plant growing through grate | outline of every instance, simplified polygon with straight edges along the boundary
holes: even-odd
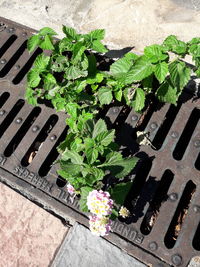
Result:
[[[192,256],[198,255],[199,222],[198,211],[199,189],[198,185],[199,169],[199,148],[198,144],[199,136],[199,100],[192,101],[192,95],[185,93],[180,100],[180,105],[176,107],[169,105],[159,105],[153,101],[149,106],[145,116],[134,112],[134,110],[122,107],[120,103],[107,105],[97,117],[105,118],[110,129],[114,127],[116,131],[116,139],[119,145],[127,148],[123,150],[124,155],[135,154],[140,160],[134,172],[131,176],[134,181],[125,202],[126,207],[131,211],[132,216],[126,219],[120,218],[112,224],[113,231],[129,242],[125,247],[128,252],[132,254],[132,247],[128,244],[137,243],[143,250],[137,254],[137,247],[134,248],[134,255],[142,259],[147,263],[152,261],[155,266],[159,260],[147,255],[156,255],[172,265],[182,265],[186,266]],[[0,141],[1,155],[0,159],[2,168],[35,186],[74,210],[78,211],[77,200],[71,203],[67,193],[65,182],[56,175],[57,165],[51,165],[59,157],[56,148],[60,142],[64,140],[68,130],[64,122],[65,114],[55,113],[52,109],[39,104],[40,111],[36,109],[34,117],[33,109],[25,103],[17,108],[17,112],[13,112],[12,108],[23,94],[21,89],[27,71],[33,62],[37,55],[33,52],[30,56],[25,50],[6,74],[1,82],[2,88],[0,118],[2,123],[9,114],[12,123],[4,123],[4,132]],[[30,164],[26,167],[21,166],[21,161],[34,141],[39,134],[44,135],[44,141]],[[135,142],[137,130],[146,132],[153,146],[139,145]],[[58,115],[59,119],[48,134],[44,131],[40,134],[48,118],[53,114]],[[22,45],[25,39],[21,37],[24,30],[16,28],[15,34],[18,38],[18,42],[13,41],[13,54]],[[173,158],[178,143],[184,146],[179,159]],[[12,56],[12,52],[6,53],[5,46],[2,61],[6,64]],[[4,43],[14,33],[9,31],[4,32]],[[6,78],[14,81],[16,77],[20,77],[15,85],[5,82]],[[107,238],[115,243],[116,237],[111,234]],[[168,249],[170,242],[175,239],[176,243],[172,248]],[[182,203],[182,199],[187,199],[187,204]],[[176,225],[180,230],[175,235]],[[32,123],[28,124],[28,115]],[[190,138],[186,137],[188,129]],[[185,185],[191,180],[189,187]],[[148,250],[151,254],[143,252]],[[164,240],[169,240],[165,245]],[[12,50],[7,47],[7,51]],[[19,82],[20,87],[16,87]],[[60,188],[57,192],[56,188]]]

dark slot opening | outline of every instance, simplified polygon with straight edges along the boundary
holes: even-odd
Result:
[[[131,189],[128,194],[125,202],[125,206],[132,212],[136,210],[137,210],[138,201],[142,190],[147,178],[152,166],[152,160],[148,158],[144,160],[143,160],[138,167],[138,170],[134,179]]]
[[[0,97],[0,108],[3,106],[8,99],[10,95],[10,93],[6,92],[4,92]]]
[[[159,214],[160,206],[161,208],[162,202],[163,202],[167,200],[167,193],[172,182],[174,177],[174,175],[170,170],[166,170],[163,175],[160,181],[154,196],[153,200],[152,200],[144,218],[142,222],[141,227],[140,229],[142,234],[147,235],[151,232],[152,229]]]
[[[196,188],[196,185],[191,181],[189,181],[186,185],[181,198],[178,205],[177,209],[174,215],[169,227],[164,239],[164,242],[167,248],[169,249],[173,248],[175,244],[178,237],[180,230],[181,232],[182,225],[187,214],[190,203],[191,200]]]
[[[121,128],[121,127],[124,123],[127,118],[127,117],[129,114],[131,110],[131,108],[126,106],[124,107],[123,107],[119,114],[114,123],[114,128],[117,129]]]
[[[56,181],[56,185],[61,188],[65,186],[67,182],[65,179],[60,176],[58,176]]]
[[[42,53],[42,50],[39,48],[38,48],[29,59],[26,63],[21,69],[13,80],[13,84],[19,84],[24,77],[28,72],[32,66],[33,63],[38,55]]]
[[[41,112],[41,108],[39,107],[35,107],[31,112],[22,125],[13,138],[6,148],[4,152],[4,156],[9,157],[14,152],[25,135],[40,113]]]
[[[196,232],[194,236],[192,244],[194,249],[198,251],[200,251],[200,222],[197,228]]]
[[[181,104],[176,105],[178,106],[171,105],[167,113],[166,114],[165,119],[155,136],[153,141],[152,143],[154,148],[155,146],[156,150],[159,150],[161,148],[168,133],[179,111],[181,107]]]
[[[53,128],[57,122],[58,120],[58,116],[56,115],[51,115],[38,135],[30,147],[21,161],[22,166],[27,167],[33,160],[37,153],[40,149],[41,148],[43,143],[46,139]]]
[[[58,157],[59,154],[56,148],[61,142],[65,140],[67,134],[68,128],[69,127],[66,127],[60,136],[57,140],[57,141],[51,151],[46,158],[40,168],[38,174],[42,177],[46,176],[48,173],[53,163]]]
[[[0,126],[0,137],[2,137],[2,136],[6,130],[10,125],[16,116],[23,106],[25,102],[25,101],[21,99],[16,102],[16,103],[10,111]]]
[[[199,110],[195,108],[192,112],[183,131],[175,148],[173,154],[174,159],[179,160],[181,160],[182,159],[188,145],[192,135],[194,131],[200,117],[200,110]]]
[[[14,42],[17,38],[17,36],[15,35],[11,35],[13,36],[10,36],[8,40],[4,43],[0,49],[0,57],[4,56],[3,55]]]
[[[200,170],[200,152],[196,160],[195,164],[195,168],[198,170]]]
[[[26,47],[26,45],[27,41],[25,41],[15,53],[11,58],[0,72],[0,76],[1,78],[5,76],[11,69],[23,53],[25,51]]]

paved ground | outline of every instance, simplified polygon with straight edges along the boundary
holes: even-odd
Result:
[[[34,204],[6,186],[0,183],[0,267],[47,267],[53,259],[56,252],[68,231],[68,228],[62,225],[61,221],[41,208]]]

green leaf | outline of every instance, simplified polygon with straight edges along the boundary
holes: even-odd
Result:
[[[111,197],[111,198],[115,200],[116,204],[120,205],[124,205],[124,202],[132,186],[132,182],[128,182],[126,183],[120,183],[115,185],[113,189],[112,187],[110,191]]]
[[[168,72],[168,66],[166,62],[161,62],[157,64],[156,64],[154,72],[157,79],[161,84],[164,80]]]
[[[145,47],[144,52],[145,56],[149,58],[149,59],[152,63],[156,63],[160,61],[162,61],[168,58],[168,54],[164,53],[163,54],[163,50],[162,46],[156,44],[149,46]]]
[[[48,73],[44,76],[44,83],[46,84],[50,84],[54,85],[58,83],[57,82],[54,76],[52,75],[54,74]]]
[[[79,202],[80,208],[83,212],[88,212],[87,201],[87,199],[89,192],[93,191],[93,188],[92,187],[84,186],[86,187],[82,187],[81,190],[81,197]]]
[[[187,43],[191,45],[194,44],[199,44],[200,42],[200,38],[199,37],[195,37],[191,39],[192,40]]]
[[[130,84],[134,82],[135,81],[140,81],[149,76],[153,71],[153,67],[151,63],[147,58],[143,56],[144,57],[140,57],[133,66],[127,74],[125,80],[126,84]]]
[[[178,95],[177,90],[174,86],[174,89],[167,81],[163,83],[158,89],[156,93],[156,95],[159,100],[159,101],[164,102],[171,103],[176,105],[178,99]]]
[[[98,150],[94,148],[88,148],[85,152],[85,154],[87,158],[89,164],[93,164],[96,160],[98,157]]]
[[[92,47],[91,48],[95,51],[101,53],[106,53],[108,51],[102,43],[98,40],[94,40],[92,44]]]
[[[98,97],[101,105],[108,104],[110,104],[113,99],[112,92],[110,88],[103,87],[99,89],[98,92]]]
[[[34,35],[30,37],[27,42],[27,48],[29,51],[30,52],[34,51],[34,50],[38,45],[39,47],[39,45],[41,41],[38,35]]]
[[[168,50],[173,52],[179,55],[183,55],[187,53],[187,47],[186,43],[185,43],[182,41],[178,40],[176,36],[175,35],[171,35],[169,36],[164,40],[163,44]]]
[[[68,161],[60,160],[59,162],[62,170],[69,174],[70,175],[74,176],[80,173],[81,171],[82,173],[83,167],[82,165],[72,163]]]
[[[42,28],[39,32],[39,35],[43,36],[48,35],[52,35],[50,36],[54,35],[57,35],[57,33],[52,29],[48,27],[46,27]]]
[[[102,132],[98,135],[97,134],[96,140],[100,145],[107,146],[114,140],[115,134],[115,130],[111,130]]]
[[[134,61],[138,59],[140,57],[134,53],[130,52],[126,53],[124,56],[126,59]]]
[[[45,71],[49,63],[50,59],[50,57],[43,54],[39,54],[41,55],[38,55],[34,62],[34,67],[38,72],[42,72]]]
[[[99,73],[96,73],[95,76],[94,76],[87,78],[86,82],[88,83],[86,84],[90,84],[101,83],[104,77],[103,74]]]
[[[93,148],[95,146],[95,142],[94,139],[90,138],[86,138],[84,139],[85,149],[88,150],[89,148]]]
[[[121,89],[117,91],[114,91],[114,95],[116,99],[116,101],[117,99],[120,103],[123,95],[123,93]]]
[[[74,63],[75,65],[76,63],[76,62],[80,61],[82,56],[82,55],[86,49],[86,48],[83,44],[82,42],[79,42],[75,44],[73,50],[72,60]]]
[[[198,78],[199,77],[200,79],[200,68],[198,68],[195,72]]]
[[[72,41],[78,41],[79,37],[80,36],[76,33],[75,29],[68,27],[63,25],[63,28],[62,29],[64,33],[67,37],[69,39]]]
[[[93,76],[95,75],[97,70],[96,61],[96,56],[95,58],[94,54],[92,54],[88,56],[88,61],[89,65],[88,68],[88,72],[89,76]]]
[[[26,99],[28,103],[34,106],[38,105],[37,104],[37,98],[35,96],[35,92],[32,88],[28,87],[27,86],[25,93],[25,99]]]
[[[73,65],[69,67],[68,67],[65,72],[65,78],[69,80],[71,79],[74,80],[78,78],[87,76],[87,71],[79,69],[77,66]]]
[[[90,168],[88,171],[90,172],[88,173],[90,174],[86,175],[85,179],[88,185],[92,186],[98,181],[102,180],[105,175],[103,170],[99,169],[95,167]]]
[[[92,138],[96,138],[100,133],[107,131],[107,127],[105,121],[101,119],[99,119],[94,126],[94,129],[92,133]]]
[[[124,57],[124,58],[119,59],[113,63],[110,67],[110,71],[113,76],[119,77],[127,73],[130,69],[133,64],[129,59]]]
[[[91,36],[92,39],[101,40],[103,40],[105,36],[105,30],[103,29],[97,29],[92,31],[87,35]]]
[[[104,163],[99,166],[102,167],[106,167],[106,169],[110,170],[112,174],[113,175],[117,178],[123,178],[129,174],[135,166],[138,160],[139,159],[135,157],[127,158],[122,158],[122,155],[121,157],[120,153],[115,152],[111,152],[110,154],[112,153],[112,157],[109,156],[109,155],[106,157],[110,158]]]
[[[51,37],[48,35],[46,35],[44,40],[40,42],[39,46],[41,46],[39,47],[45,50],[54,50],[54,45],[53,45]]]
[[[78,118],[77,117],[77,108],[80,106],[78,104],[74,103],[68,103],[67,105],[66,103],[66,107],[65,105],[68,114],[74,119]]]
[[[177,60],[169,64],[169,69],[170,77],[171,81],[175,88],[176,86],[180,92],[181,89],[182,90],[185,85],[187,85],[187,84],[190,79],[191,69],[187,67],[185,63],[178,60]]]
[[[69,160],[74,164],[82,164],[83,162],[83,157],[78,154],[77,152],[69,150],[67,147],[64,152],[61,155],[61,159],[64,161]]]
[[[138,112],[142,110],[144,108],[145,104],[145,93],[141,88],[137,88],[135,91],[132,102],[131,101],[131,106],[133,107],[136,112]]]
[[[27,75],[27,81],[29,86],[33,88],[37,87],[39,84],[41,80],[39,73],[33,69],[29,71]]]

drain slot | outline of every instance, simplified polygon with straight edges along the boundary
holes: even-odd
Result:
[[[0,139],[6,130],[10,125],[18,113],[24,105],[25,101],[21,99],[16,102],[16,103],[10,111],[0,126]]]
[[[8,99],[10,95],[10,93],[6,92],[4,92],[0,97],[0,108],[3,106]]]
[[[39,107],[35,107],[31,112],[22,125],[11,141],[6,148],[4,152],[4,156],[9,157],[10,157],[13,152],[14,152],[25,135],[40,113],[41,112],[41,108]]]
[[[8,74],[8,73],[20,57],[22,55],[26,48],[27,41],[25,41],[15,53],[8,62],[5,66],[0,72],[0,78],[1,78]]]
[[[26,167],[31,163],[38,152],[41,148],[43,143],[46,139],[53,128],[57,122],[58,120],[58,116],[56,115],[51,115],[49,119],[47,121],[37,137],[30,147],[21,161],[22,166]]]
[[[3,45],[0,49],[0,57],[4,56],[3,55],[15,41],[17,38],[17,36],[15,35],[10,36],[9,38]]]
[[[200,152],[196,160],[195,164],[195,168],[198,170],[200,170]]]
[[[200,117],[200,109],[199,111],[196,107],[192,112],[187,123],[177,144],[174,150],[173,154],[173,158],[177,160],[181,160],[182,159],[187,147],[189,143],[196,126],[197,126],[198,121]]]
[[[191,181],[189,181],[186,185],[176,211],[169,227],[164,239],[164,242],[167,248],[169,249],[173,248],[175,244],[178,237],[180,230],[181,232],[182,225],[187,214],[190,203],[191,200],[196,188],[196,185]]]
[[[143,215],[138,213],[142,212],[142,208],[141,210],[139,206],[141,206],[140,199],[140,195],[148,176],[152,166],[152,162],[150,159],[146,159],[144,160],[143,160],[138,168],[139,168],[139,171],[136,172],[136,175],[134,179],[133,184],[128,194],[125,202],[125,206],[130,210],[130,212],[134,214],[133,218],[130,220],[136,221],[138,217],[140,217]]]
[[[50,170],[54,161],[58,158],[59,154],[57,150],[57,146],[63,141],[65,140],[67,134],[68,128],[69,127],[66,127],[58,139],[51,151],[48,155],[43,163],[40,168],[38,174],[42,177],[46,176]]]
[[[171,105],[167,113],[166,114],[165,119],[163,123],[156,134],[154,138],[152,143],[156,150],[159,150],[162,146],[169,131],[179,111],[181,107],[181,104],[176,105],[178,106]]]
[[[21,69],[12,81],[14,85],[15,84],[19,84],[24,77],[28,72],[32,66],[37,56],[42,53],[42,50],[39,48],[38,48],[29,59],[26,63]]]
[[[198,251],[200,251],[200,222],[197,228],[196,232],[194,236],[192,244],[194,249]]]
[[[63,188],[67,183],[67,181],[63,178],[60,176],[58,176],[56,181],[56,185],[61,188]]]
[[[166,170],[163,175],[156,191],[153,200],[152,200],[144,218],[140,229],[142,234],[147,235],[151,232],[152,229],[159,214],[159,211],[161,206],[163,202],[167,200],[167,193],[172,182],[174,177],[174,175],[170,170]]]

